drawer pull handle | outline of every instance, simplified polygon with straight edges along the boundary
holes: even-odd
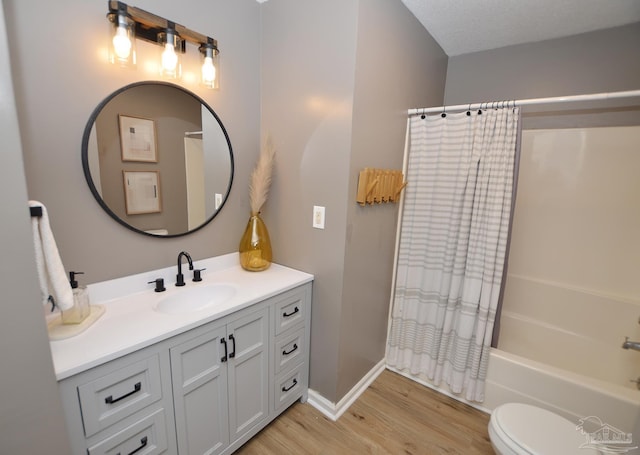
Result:
[[[294,388],[297,384],[297,380],[298,379],[294,378],[290,387],[283,386],[281,390],[283,391],[281,392],[287,392]]]
[[[221,362],[226,362],[228,358],[228,354],[227,343],[225,339],[226,338],[221,338],[221,344],[224,344],[224,355],[221,359]]]
[[[128,455],[132,455],[138,452],[147,446],[148,439],[145,435],[140,441],[141,445],[137,448],[129,453]],[[117,455],[121,455],[119,451],[117,454]]]
[[[232,342],[232,351],[229,355],[229,358],[235,358],[236,352],[236,346],[235,339],[232,333],[231,335],[230,333],[229,338]]]
[[[294,310],[290,313],[283,313],[283,317],[287,318],[292,316],[300,311],[298,307],[296,306]]]
[[[289,351],[283,350],[282,353],[284,355],[289,355],[296,351],[298,348],[297,344],[294,343],[294,344],[291,350]]]
[[[110,404],[112,404],[124,399],[132,395],[141,390],[141,382],[137,382],[134,386],[134,390],[119,397],[114,399],[112,395],[109,395],[109,396],[105,398],[105,403]]]

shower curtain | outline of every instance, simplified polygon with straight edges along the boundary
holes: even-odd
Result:
[[[514,180],[514,170],[520,114],[518,108],[503,108],[478,111],[410,117],[407,181],[398,247],[395,286],[387,350],[387,364],[396,369],[433,382],[437,387],[443,380],[455,394],[463,394],[468,401],[484,401],[484,388],[492,334],[503,274],[506,253]]]

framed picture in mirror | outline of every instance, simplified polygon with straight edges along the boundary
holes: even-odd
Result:
[[[159,171],[123,171],[123,176],[125,195],[125,203],[127,215],[131,215],[151,213],[158,213],[162,211],[160,188]]]
[[[151,162],[158,162],[157,155],[155,122],[150,119],[128,116],[119,114],[119,125],[121,144],[122,161]]]

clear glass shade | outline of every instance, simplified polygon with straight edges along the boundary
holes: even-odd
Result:
[[[109,17],[111,29],[111,35],[109,43],[109,59],[111,63],[126,67],[134,67],[136,63],[135,32],[135,22],[125,15],[112,13]]]
[[[215,89],[219,88],[219,75],[218,52],[214,47],[204,46],[201,49],[202,56],[201,79],[201,84],[208,88]]]
[[[158,36],[159,41],[162,45],[162,49],[160,59],[160,75],[167,78],[176,79],[181,78],[182,72],[180,57],[180,51],[182,48],[182,40],[174,31],[168,30],[166,33],[160,33]]]

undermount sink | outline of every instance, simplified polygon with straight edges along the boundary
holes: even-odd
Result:
[[[209,285],[177,290],[173,295],[166,297],[161,300],[154,306],[154,310],[162,313],[173,314],[190,312],[200,310],[210,306],[223,303],[233,297],[236,293],[236,289],[234,285],[218,283]]]

